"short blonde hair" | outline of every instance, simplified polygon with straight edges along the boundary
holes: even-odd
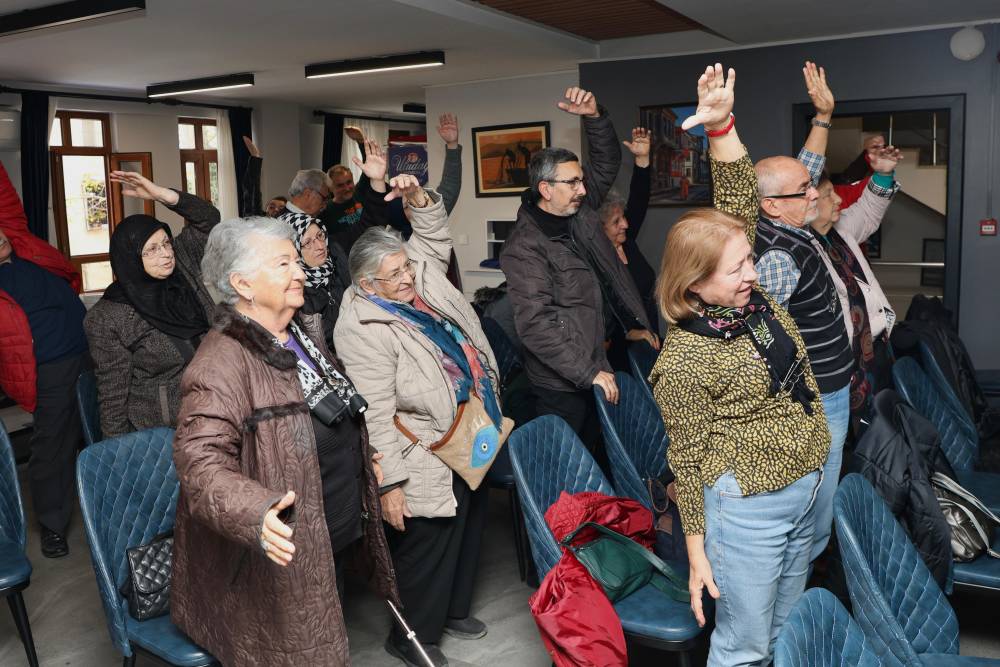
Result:
[[[656,300],[663,316],[671,325],[699,314],[699,301],[696,295],[690,291],[692,285],[709,277],[716,269],[725,243],[735,234],[745,234],[745,222],[739,218],[715,209],[702,209],[685,213],[668,233],[662,257],[660,271],[656,286]]]

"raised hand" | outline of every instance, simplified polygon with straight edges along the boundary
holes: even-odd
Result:
[[[119,183],[122,187],[122,195],[139,198],[144,200],[155,201],[170,205],[176,204],[179,198],[178,194],[174,191],[157,185],[139,173],[127,171],[111,171],[109,177],[112,182]]]
[[[296,494],[292,491],[288,491],[284,497],[267,511],[264,518],[261,537],[261,545],[266,555],[274,562],[282,566],[287,566],[291,561],[295,551],[295,547],[291,540],[293,532],[292,528],[277,517],[282,511],[294,504]]]
[[[816,115],[829,118],[832,114],[836,103],[832,92],[827,83],[824,68],[818,67],[814,62],[806,61],[805,65],[802,70],[808,93],[814,105]]]
[[[243,140],[248,151],[252,157],[258,158],[262,158],[262,154],[260,150],[252,140],[250,136],[242,136]]]
[[[439,135],[446,144],[448,148],[455,148],[458,144],[459,127],[457,117],[449,113],[440,115],[437,130]]]
[[[386,202],[402,197],[405,199],[406,203],[417,208],[423,208],[429,204],[429,198],[424,191],[416,176],[408,174],[402,174],[390,179],[389,184],[390,191],[384,198]]]
[[[727,126],[734,104],[735,69],[730,68],[728,72],[728,80],[723,73],[723,67],[719,62],[713,66],[709,66],[699,78],[697,87],[698,95],[698,103],[695,114],[684,120],[681,126],[683,130],[688,130],[700,124],[705,126],[709,130],[721,130]]]
[[[632,129],[632,141],[623,141],[624,144],[634,156],[639,157],[644,156],[648,157],[651,145],[651,137],[650,132],[645,128],[637,127]]]
[[[883,148],[868,151],[869,164],[874,172],[882,174],[889,174],[893,172],[898,162],[902,160],[903,156],[900,150],[891,145]]]
[[[561,109],[569,113],[577,115],[593,117],[595,118],[599,116],[596,99],[592,93],[575,86],[567,89],[565,96],[565,100],[558,102],[557,106]]]
[[[368,177],[370,182],[380,181],[384,180],[387,169],[387,158],[380,145],[375,140],[366,140],[364,143],[365,154],[366,160],[363,162],[357,157],[352,158],[353,163]]]

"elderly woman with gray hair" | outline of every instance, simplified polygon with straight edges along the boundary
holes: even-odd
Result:
[[[202,263],[203,279],[219,300],[213,324],[183,376],[173,456],[181,488],[176,517],[170,614],[177,626],[226,665],[348,665],[350,661],[342,610],[343,564],[350,557],[383,598],[398,600],[380,508],[378,454],[369,446],[364,417],[365,402],[325,344],[319,315],[301,315],[305,280],[291,227],[277,220],[259,217],[222,222],[210,234]]]
[[[405,243],[397,231],[384,228],[368,229],[353,245],[349,260],[353,288],[346,293],[335,331],[336,346],[348,372],[370,405],[366,416],[372,445],[383,455],[382,507],[400,591],[411,627],[436,666],[448,664],[437,645],[443,632],[463,639],[476,639],[486,634],[486,626],[469,613],[487,507],[487,489],[484,484],[475,491],[426,447],[444,437],[456,419],[458,405],[475,393],[496,425],[501,424],[496,361],[473,308],[445,276],[453,244],[441,195],[421,188],[414,177],[402,175],[390,180],[389,200],[400,197],[411,210],[412,236]],[[386,651],[408,664],[423,664],[397,627],[386,641]]]

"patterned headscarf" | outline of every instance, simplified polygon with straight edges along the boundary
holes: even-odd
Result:
[[[320,220],[304,213],[299,213],[286,209],[277,217],[292,226],[295,232],[294,244],[300,255],[299,263],[305,273],[307,287],[320,288],[325,288],[329,286],[330,278],[335,272],[335,266],[328,248],[327,257],[323,264],[316,267],[309,267],[301,257],[302,247],[302,239],[310,225],[315,224],[322,230],[324,226]],[[329,245],[329,238],[325,241]]]

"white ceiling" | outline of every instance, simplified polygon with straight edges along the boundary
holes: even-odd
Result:
[[[694,51],[740,45],[1000,18],[1000,0],[966,0],[934,3],[923,0],[841,0],[825,3],[796,0],[658,0],[717,32],[713,35],[695,32],[595,43],[504,15],[465,0],[147,0],[146,12],[0,38],[0,83],[38,83],[67,88],[99,89],[124,94],[143,94],[148,84],[246,71],[256,72],[256,87],[188,98],[238,101],[283,100],[308,106],[398,112],[403,101],[422,101],[424,86],[573,69],[581,60]],[[447,64],[442,68],[319,80],[303,79],[304,64],[429,49],[446,50]],[[0,14],[49,4],[54,0],[0,0]]]

